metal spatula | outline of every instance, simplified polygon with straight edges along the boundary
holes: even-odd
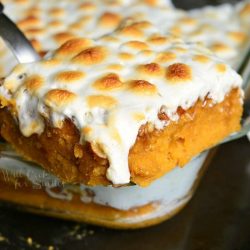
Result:
[[[28,40],[24,35],[12,21],[3,13],[4,7],[2,3],[0,1],[0,35],[3,39],[8,47],[10,48],[14,55],[17,59],[19,63],[28,63],[36,61],[40,59],[40,57],[34,49]]]

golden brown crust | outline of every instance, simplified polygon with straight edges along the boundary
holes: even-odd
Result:
[[[57,58],[65,58],[65,56],[72,57],[76,56],[79,53],[85,49],[91,46],[92,44],[92,40],[87,39],[83,38],[77,38],[68,41],[61,46],[56,52]]]
[[[106,27],[110,27],[114,28],[118,27],[118,26],[120,23],[122,18],[119,14],[108,12],[105,13],[100,17],[99,22],[100,26],[105,28]]]
[[[193,59],[195,61],[202,63],[207,63],[211,60],[206,56],[201,54],[198,54],[194,56]]]
[[[121,88],[123,84],[118,75],[113,73],[110,73],[100,79],[97,80],[93,85],[93,87],[99,90],[104,91],[109,91],[115,89]]]
[[[163,75],[164,74],[164,70],[163,69],[159,64],[155,63],[148,63],[150,64],[140,65],[138,66],[137,69],[138,72],[143,75],[144,74],[150,76],[157,76],[159,77]]]
[[[167,69],[166,76],[168,80],[174,83],[175,82],[190,81],[192,78],[192,73],[191,69],[188,65],[181,63],[177,63],[170,65]]]
[[[52,107],[57,106],[55,107],[60,107],[66,105],[71,102],[76,98],[76,94],[73,93],[69,91],[62,89],[53,89],[49,91],[48,91],[44,98],[44,101],[47,106]]]
[[[139,94],[146,95],[153,95],[157,94],[157,88],[154,84],[147,82],[149,81],[141,80],[133,80],[135,81],[131,81],[129,85],[129,89],[135,93],[141,95]]]
[[[77,63],[85,65],[92,65],[101,63],[106,58],[107,52],[106,54],[106,49],[102,47],[91,47],[93,48],[89,48],[81,52],[75,57],[71,60],[75,63]]]
[[[193,157],[202,151],[212,146],[232,132],[239,130],[240,126],[239,122],[241,117],[242,109],[239,90],[237,89],[231,91],[224,101],[211,107],[211,100],[205,100],[205,102],[198,101],[193,107],[186,111],[179,109],[180,118],[178,122],[172,122],[162,130],[149,129],[144,133],[139,133],[135,144],[131,149],[129,155],[129,164],[131,175],[131,181],[136,183],[142,186],[146,186],[178,165],[183,166]],[[19,153],[43,166],[48,171],[59,177],[62,181],[70,183],[84,183],[88,185],[96,185],[100,184],[105,185],[110,184],[106,177],[106,171],[108,167],[108,161],[97,155],[89,144],[79,145],[79,131],[70,120],[66,120],[61,128],[53,128],[47,120],[44,132],[39,136],[35,134],[29,137],[24,137],[21,133],[15,121],[6,108],[1,111],[1,133],[4,138],[14,146]],[[111,103],[109,102],[104,102],[105,105]],[[162,119],[167,119],[167,117],[162,116]]]
[[[33,92],[37,91],[36,90],[41,88],[44,83],[44,78],[39,75],[33,75],[29,77],[28,77],[25,83],[26,88],[30,91]]]
[[[156,60],[157,62],[164,63],[171,61],[174,61],[172,60],[176,59],[176,54],[172,52],[162,52],[161,54],[160,52]]]
[[[63,71],[59,73],[55,76],[55,81],[66,84],[70,84],[80,80],[84,78],[86,74],[81,71]]]
[[[117,101],[116,99],[110,96],[100,95],[91,95],[87,97],[87,103],[90,108],[96,107],[100,107],[108,109],[114,107],[116,105]]]

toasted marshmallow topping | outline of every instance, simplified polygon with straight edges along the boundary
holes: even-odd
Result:
[[[210,6],[203,8],[190,11],[183,11],[173,7],[168,0],[94,0],[90,1],[86,0],[70,1],[72,0],[60,0],[60,4],[55,0],[46,1],[46,3],[42,0],[2,0],[5,4],[5,11],[18,25],[30,40],[37,51],[42,52],[55,49],[66,41],[75,37],[82,36],[95,39],[111,33],[126,22],[140,22],[140,28],[149,26],[152,21],[164,34],[170,32],[186,41],[190,41],[201,42],[211,49],[218,56],[229,61],[233,66],[237,66],[236,58],[240,55],[243,46],[249,38],[249,30],[250,24],[249,17],[250,1],[242,1],[235,6],[227,4],[215,7]],[[0,76],[5,76],[16,63],[16,60],[5,46],[0,43]],[[126,29],[122,30],[123,35],[127,36],[131,39],[137,39],[144,35],[138,30],[139,26],[136,24]],[[159,38],[152,38],[150,42],[156,45],[160,45],[166,42]]]
[[[237,66],[237,62],[236,58],[240,55],[242,48],[249,38],[249,29],[250,25],[249,16],[249,1],[242,1],[235,6],[227,4],[215,7],[207,7],[190,11],[184,11],[173,7],[168,0],[84,0],[80,1],[64,0],[60,0],[60,4],[54,0],[49,1],[39,0],[2,0],[5,4],[5,11],[17,24],[30,40],[37,51],[44,53],[44,51],[53,50],[68,40],[76,37],[83,36],[88,38],[95,39],[111,33],[126,22],[140,22],[121,30],[121,33],[129,39],[137,40],[142,38],[143,34],[140,29],[145,28],[149,28],[151,22],[161,30],[164,35],[170,32],[186,41],[199,42],[212,50],[218,56],[229,61],[233,66]],[[12,68],[17,62],[5,46],[0,44],[0,77],[7,75]],[[151,45],[160,46],[167,42],[160,37],[153,37],[149,39]],[[125,45],[129,47],[139,46],[132,42],[132,43]]]
[[[109,166],[106,176],[114,184],[125,184],[130,182],[130,175],[128,163],[129,150],[135,142],[141,125],[150,124],[151,128],[161,129],[168,125],[169,121],[178,121],[178,108],[187,109],[194,105],[197,100],[203,100],[207,97],[212,99],[214,103],[221,102],[230,90],[241,86],[241,78],[233,69],[214,56],[211,52],[200,45],[185,43],[177,37],[163,35],[152,23],[137,22],[136,26],[141,36],[137,39],[131,39],[123,30],[128,30],[136,25],[133,23],[122,28],[111,35],[95,40],[75,39],[67,42],[54,52],[48,54],[45,60],[35,63],[17,66],[0,87],[0,95],[4,103],[11,103],[13,115],[17,116],[21,132],[26,136],[43,133],[44,127],[44,117],[51,120],[56,127],[61,127],[65,118],[71,119],[81,133],[80,143],[89,142],[94,152],[100,157],[109,159]],[[155,45],[152,40],[160,37],[161,45]],[[165,120],[164,115],[170,119]],[[113,41],[107,44],[107,40]]]

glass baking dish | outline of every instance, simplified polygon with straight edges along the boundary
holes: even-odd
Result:
[[[215,150],[204,152],[195,158],[183,168],[176,168],[146,188],[142,188],[134,185],[117,188],[97,186],[98,187],[91,187],[83,185],[64,185],[55,177],[29,162],[21,161],[18,156],[2,156],[0,159],[0,199],[5,201],[12,202],[22,206],[26,210],[40,214],[51,215],[57,217],[102,225],[107,227],[122,228],[134,228],[143,227],[156,224],[171,217],[179,211],[191,198]]]

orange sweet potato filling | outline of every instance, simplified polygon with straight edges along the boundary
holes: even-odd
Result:
[[[240,91],[234,88],[221,103],[211,106],[212,101],[207,99],[204,102],[198,101],[193,107],[186,111],[181,110],[179,122],[172,122],[162,130],[147,131],[147,126],[142,127],[135,144],[131,149],[129,155],[129,164],[131,175],[131,181],[142,186],[147,186],[153,181],[162,176],[177,166],[184,166],[193,157],[202,151],[214,145],[231,133],[240,129],[240,119],[242,112],[242,105],[240,99]],[[20,132],[17,124],[7,108],[3,108],[0,112],[1,135],[14,146],[17,151],[26,158],[31,160],[39,164],[48,171],[59,177],[63,182],[72,183],[83,183],[89,185],[105,185],[110,184],[105,175],[108,167],[108,161],[99,157],[92,151],[91,146],[87,143],[83,145],[78,144],[80,136],[78,130],[70,120],[65,120],[62,128],[54,128],[47,120],[44,132],[39,136],[35,134],[29,137],[24,137]]]

